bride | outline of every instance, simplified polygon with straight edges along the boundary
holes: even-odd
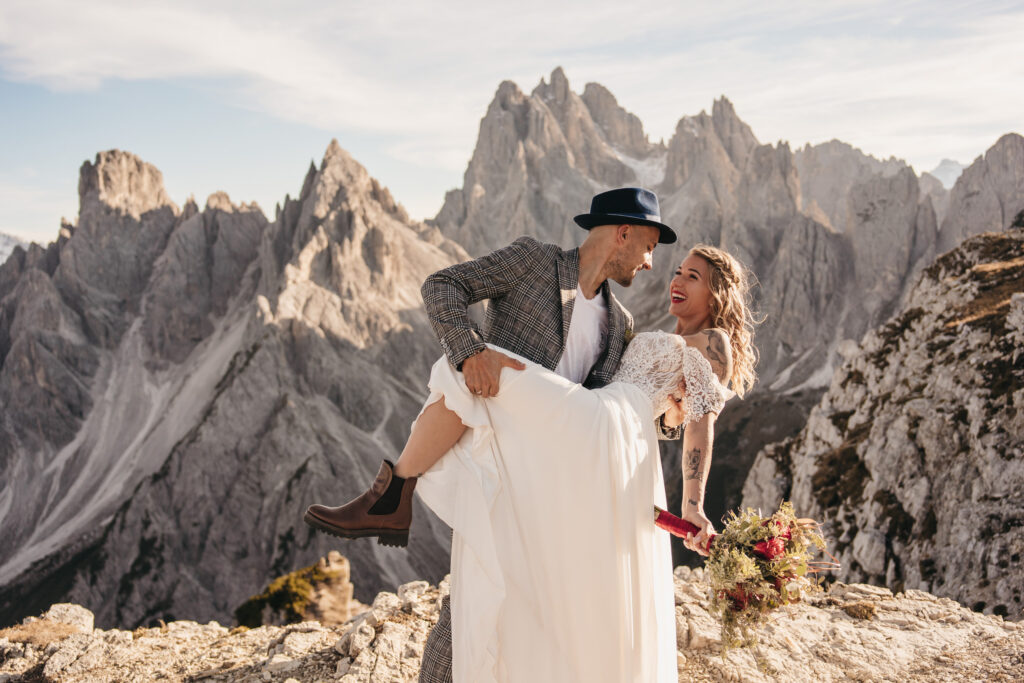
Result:
[[[466,378],[443,357],[432,367],[429,396],[393,474],[389,462],[364,498],[393,507],[412,495],[412,485],[391,485],[404,475],[419,472],[418,489],[425,503],[453,528],[451,598],[453,670],[458,681],[677,681],[672,564],[668,536],[654,526],[652,505],[667,506],[655,424],[660,416],[668,427],[685,424],[683,515],[702,530],[686,544],[696,551],[714,529],[702,510],[715,418],[733,391],[742,395],[754,381],[746,272],[734,258],[716,248],[700,245],[691,250],[670,281],[670,310],[677,320],[675,331],[638,333],[628,344],[610,384],[591,391],[519,355],[488,345],[513,359],[501,373],[498,391],[486,399],[467,388]],[[379,536],[381,541],[403,544],[409,520],[400,520],[393,528],[359,529],[345,536]],[[432,411],[448,410],[458,416],[461,429],[454,435],[438,434]],[[416,441],[445,442],[450,437],[455,444],[428,462]],[[305,519],[319,529],[322,510],[344,510],[312,506]]]

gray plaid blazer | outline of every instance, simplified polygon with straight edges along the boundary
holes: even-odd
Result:
[[[489,342],[509,350],[554,371],[560,359],[568,333],[578,284],[579,268],[579,249],[565,251],[555,245],[543,244],[525,235],[504,248],[480,258],[441,270],[427,278],[421,291],[431,324],[449,361],[458,370],[467,358],[484,349]],[[633,318],[611,292],[606,281],[600,287],[608,304],[609,342],[583,384],[593,389],[609,383],[619,364],[626,343],[625,336],[633,327]],[[451,615],[448,596],[442,602],[439,620],[428,637],[421,663],[419,683],[452,683]],[[489,300],[484,329],[480,330],[468,315],[468,306],[482,300]],[[659,418],[660,439],[679,439],[681,428],[666,428]]]
[[[555,245],[545,244],[524,236],[504,248],[475,260],[451,266],[428,277],[421,291],[431,324],[449,361],[458,370],[467,358],[486,348],[485,343],[498,345],[553,371],[560,360],[569,329],[579,277],[579,249],[564,251]],[[633,318],[613,295],[606,280],[600,288],[608,305],[608,343],[583,385],[595,389],[609,383],[620,362],[625,345],[625,334],[633,328]],[[483,332],[469,317],[467,308],[480,300],[489,300]]]

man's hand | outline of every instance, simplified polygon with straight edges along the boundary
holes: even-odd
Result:
[[[498,393],[500,373],[503,367],[509,367],[516,370],[523,370],[526,366],[521,362],[497,351],[488,348],[464,360],[462,368],[467,388],[474,394],[483,398],[490,398]]]
[[[671,403],[664,416],[664,423],[666,427],[673,428],[683,423],[685,419],[685,410],[683,404],[682,398],[686,391],[686,384],[685,379],[681,379],[676,391],[670,396]]]

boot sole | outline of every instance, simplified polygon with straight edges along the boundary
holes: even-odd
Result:
[[[353,539],[376,536],[378,544],[393,547],[407,547],[409,530],[381,529],[366,529],[352,530],[335,527],[306,511],[303,520],[308,526],[336,537]]]

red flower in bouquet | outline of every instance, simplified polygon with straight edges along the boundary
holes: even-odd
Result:
[[[781,537],[777,537],[756,543],[753,548],[756,553],[769,560],[773,560],[777,557],[785,554],[785,541]]]
[[[728,597],[731,599],[734,609],[741,610],[745,610],[751,597],[746,590],[741,587],[738,587],[731,591],[727,592]]]

